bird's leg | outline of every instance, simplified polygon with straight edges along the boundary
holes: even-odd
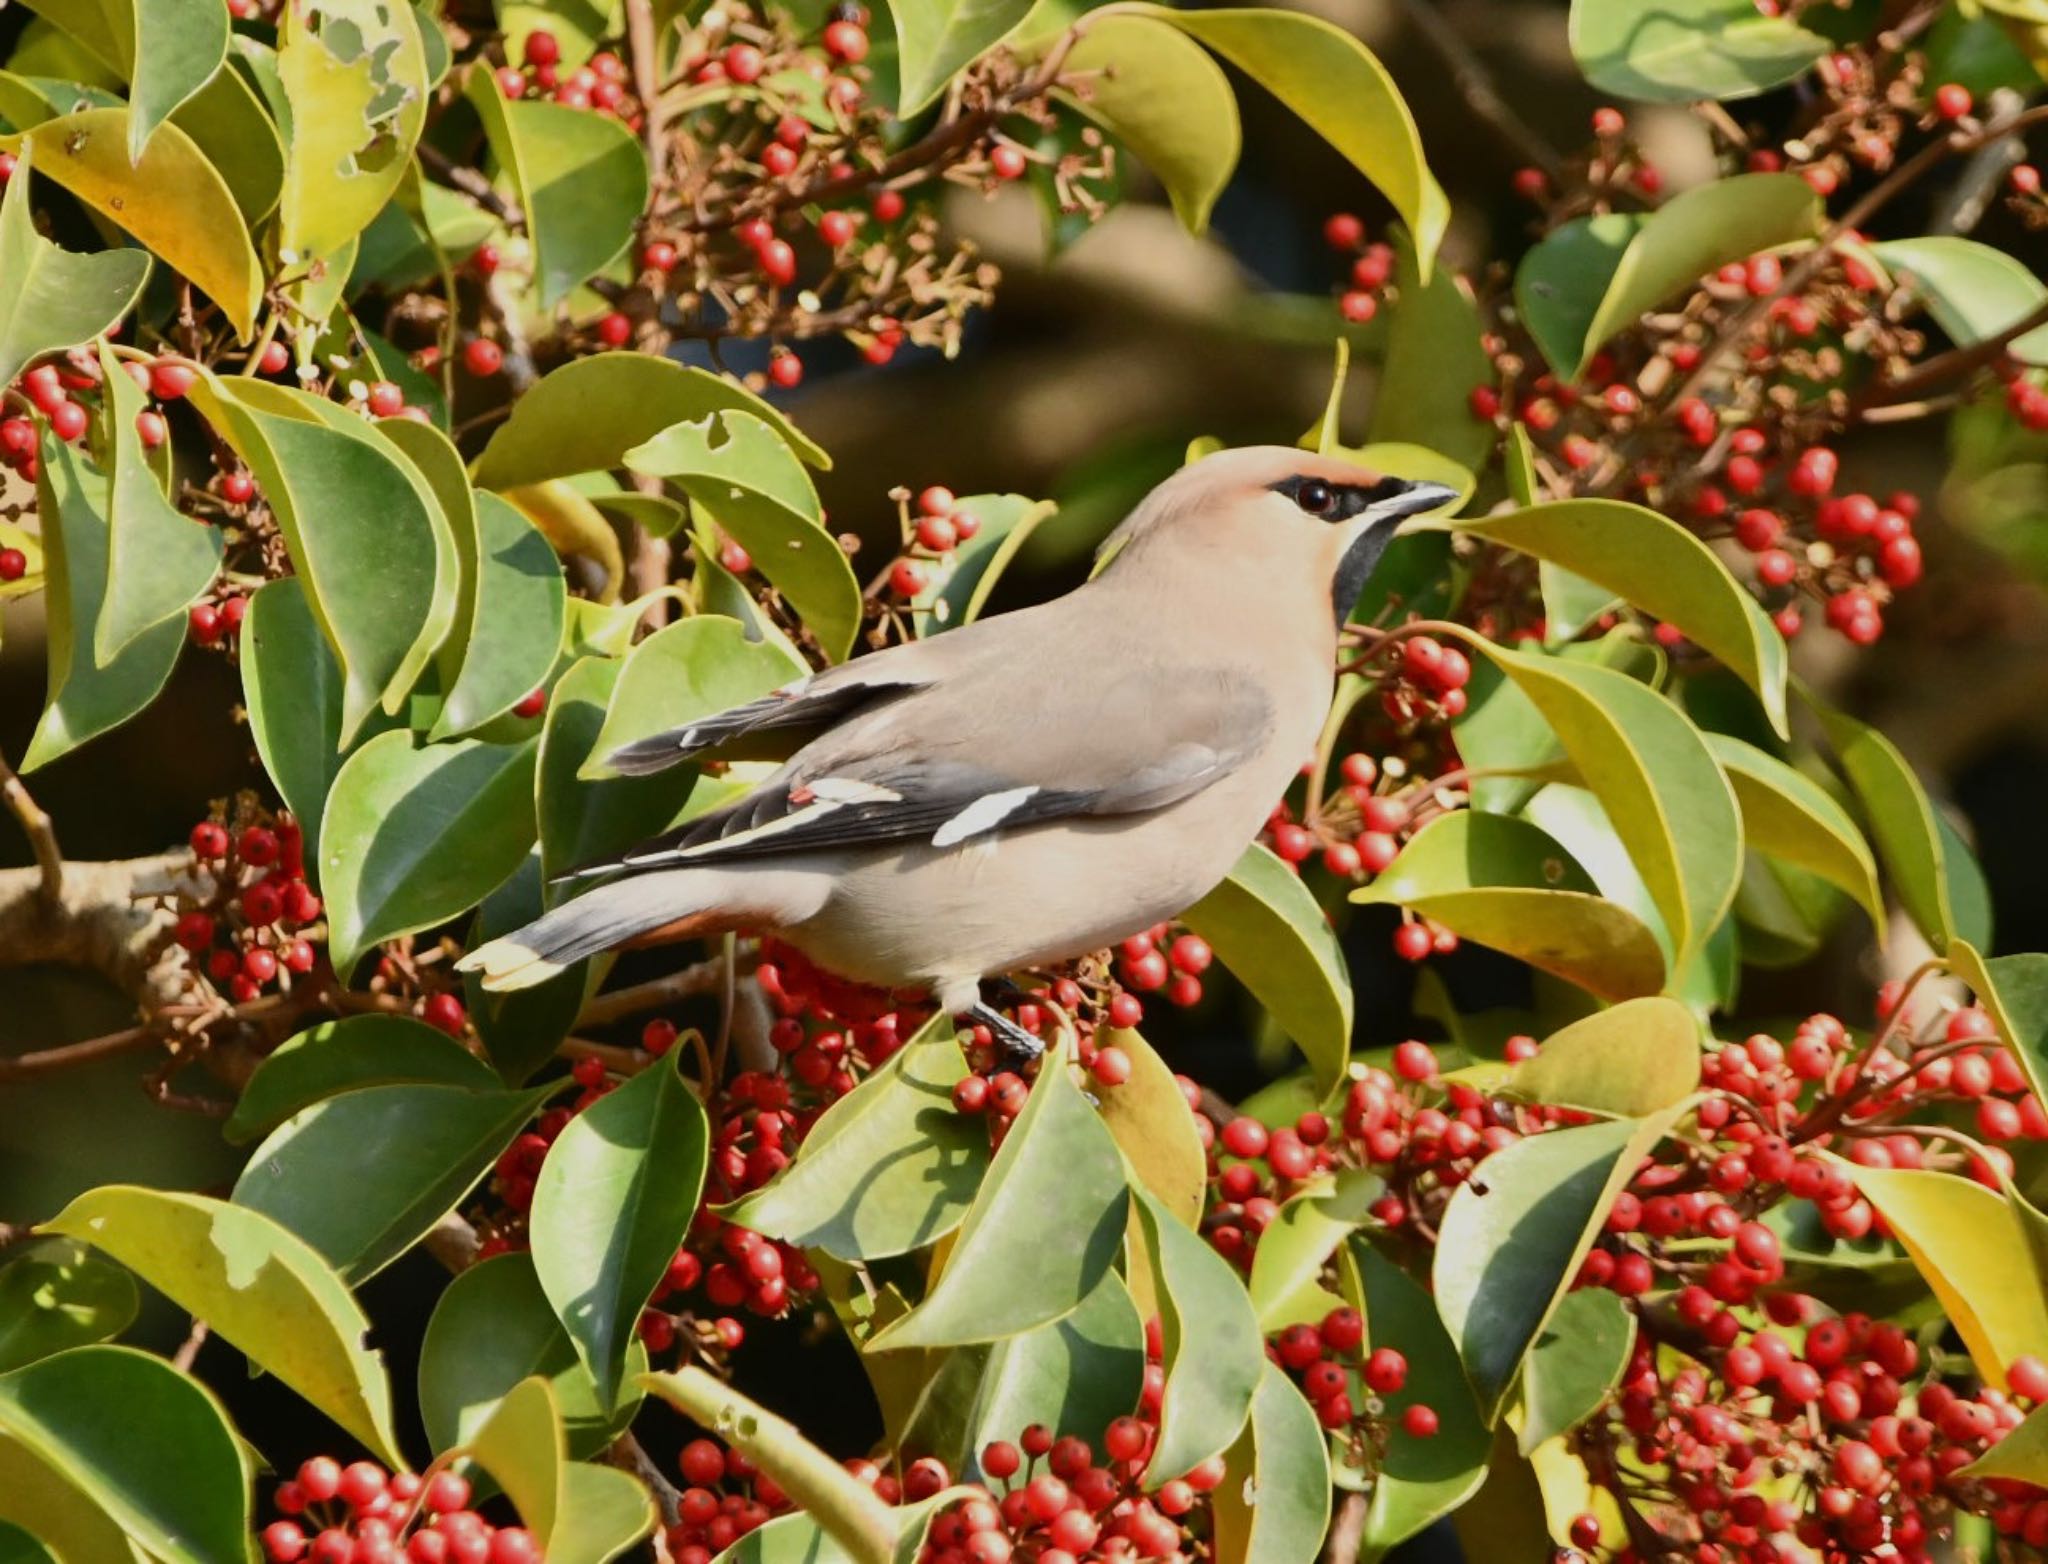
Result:
[[[1044,1051],[1044,1042],[986,1003],[978,1000],[960,1013],[965,1019],[988,1028],[1005,1065],[1013,1069],[1037,1060]]]

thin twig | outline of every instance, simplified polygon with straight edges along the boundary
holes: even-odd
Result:
[[[2011,342],[2048,323],[2048,299],[2025,316],[1984,339],[1925,360],[1906,376],[1872,385],[1851,398],[1849,409],[1852,414],[1917,400],[1939,385],[2003,358]]]
[[[1432,0],[1402,0],[1407,18],[1450,67],[1452,81],[1468,109],[1493,129],[1517,153],[1555,179],[1563,170],[1563,161],[1554,149],[1496,92],[1490,72]]]
[[[178,1371],[189,1373],[200,1349],[209,1335],[209,1327],[206,1321],[195,1317],[189,1333],[172,1358],[172,1364]]]
[[[474,168],[458,164],[431,144],[421,141],[416,150],[423,166],[441,183],[455,190],[511,228],[522,225],[523,217],[519,209],[504,199],[484,175]]]
[[[606,1459],[609,1463],[639,1478],[652,1492],[666,1525],[675,1525],[680,1519],[681,1492],[665,1475],[630,1430],[621,1435],[607,1450]]]
[[[40,807],[4,756],[0,753],[0,796],[20,823],[31,844],[41,875],[41,894],[46,904],[55,908],[62,900],[63,859],[50,816]]]
[[[696,963],[664,977],[594,997],[587,1001],[576,1019],[579,1027],[598,1026],[687,998],[697,997],[721,991],[726,963],[720,958]]]
[[[7,1058],[0,1058],[0,1084],[30,1079],[127,1053],[153,1045],[161,1035],[158,1029],[149,1025],[139,1025],[121,1031],[75,1043]]]

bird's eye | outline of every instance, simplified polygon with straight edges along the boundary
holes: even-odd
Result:
[[[1331,486],[1319,480],[1308,480],[1301,485],[1296,496],[1298,506],[1304,511],[1313,515],[1325,515],[1331,510],[1336,499]]]

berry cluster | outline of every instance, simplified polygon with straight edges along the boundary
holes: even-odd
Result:
[[[980,530],[980,520],[973,513],[960,509],[953,491],[935,484],[916,493],[914,516],[910,510],[910,490],[898,490],[891,493],[898,506],[902,541],[901,552],[890,564],[883,579],[889,592],[906,603],[917,600],[931,584],[933,562],[944,562],[960,544],[974,538]]]
[[[313,941],[321,934],[322,902],[307,883],[302,832],[289,815],[273,816],[245,795],[217,815],[194,826],[189,836],[195,871],[190,890],[181,889],[170,901],[176,912],[170,938],[185,951],[196,978],[201,973],[237,1004],[248,1003],[269,987],[313,972],[319,957]]]
[[[523,43],[523,68],[507,64],[494,72],[500,92],[510,100],[544,95],[550,101],[572,108],[590,110],[617,118],[637,133],[640,127],[640,107],[630,94],[627,67],[618,54],[606,49],[593,54],[586,64],[563,71],[559,38],[546,29],[534,29]]]
[[[788,1499],[768,1476],[758,1470],[743,1453],[705,1437],[686,1442],[678,1457],[678,1468],[686,1485],[677,1498],[678,1521],[664,1533],[669,1564],[704,1564],[790,1506]]]
[[[304,1462],[293,1477],[277,1485],[272,1503],[283,1518],[266,1525],[258,1539],[270,1564],[497,1564],[538,1564],[543,1552],[533,1535],[522,1527],[497,1527],[471,1507],[471,1484],[452,1470],[392,1474],[367,1459],[344,1466],[329,1456],[316,1456]]]

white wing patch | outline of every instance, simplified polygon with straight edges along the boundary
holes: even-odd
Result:
[[[976,835],[993,830],[1039,791],[1037,786],[1023,786],[982,796],[942,824],[932,838],[932,845],[941,848],[949,847]]]
[[[808,790],[815,798],[834,804],[894,803],[902,801],[902,795],[886,787],[849,778],[823,777],[807,784]]]

